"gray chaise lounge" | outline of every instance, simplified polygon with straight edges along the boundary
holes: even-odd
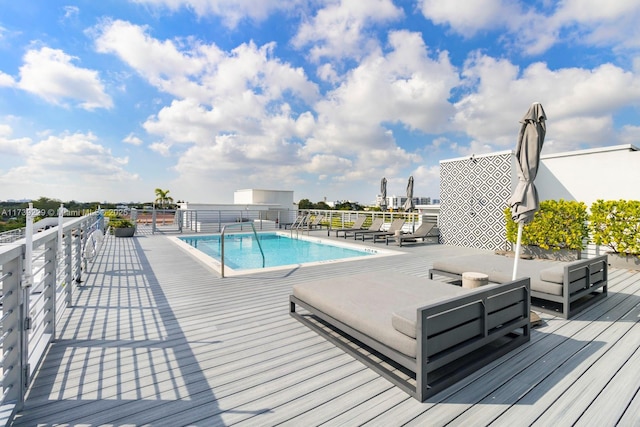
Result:
[[[363,225],[366,220],[366,216],[362,215],[363,216],[357,216],[354,222],[351,227],[348,227],[333,229],[329,226],[327,233],[328,237],[331,231],[335,231],[337,238],[340,232],[343,232],[346,239],[346,233],[360,230],[364,230]]]
[[[291,315],[377,372],[420,401],[439,392],[481,367],[530,340],[530,288],[528,279],[521,279],[510,283],[491,285],[475,289],[467,289],[449,284],[393,272],[373,272],[294,285],[290,301]],[[302,312],[296,311],[297,306],[302,307]]]
[[[428,222],[424,222],[412,233],[402,234],[399,236],[393,236],[387,235],[385,239],[388,246],[390,240],[394,240],[400,247],[406,242],[415,242],[419,239],[423,242],[428,238],[435,238],[439,237],[439,230],[436,223]]]
[[[404,219],[399,218],[393,220],[389,227],[386,231],[379,231],[375,233],[372,233],[368,235],[363,235],[362,238],[363,242],[365,239],[365,237],[370,236],[372,237],[374,244],[379,238],[385,240],[386,240],[386,237],[395,235],[396,232],[402,232],[402,229],[405,223]]]
[[[533,260],[520,259],[518,263],[518,277],[530,277],[532,304],[539,310],[566,318],[570,318],[580,311],[607,295],[607,255],[593,258],[569,262],[563,262],[537,259]],[[480,254],[447,258],[434,261],[433,268],[429,270],[429,277],[440,275],[460,279],[463,273],[472,271],[487,274],[490,282],[499,283],[505,283],[511,280],[513,272],[513,265],[514,259],[505,256],[492,254]]]
[[[368,228],[361,230],[356,230],[351,233],[354,237],[355,241],[359,235],[363,235],[363,234],[379,232],[382,227],[385,221],[381,218],[374,218],[370,226]],[[346,238],[349,232],[345,232],[345,238]]]

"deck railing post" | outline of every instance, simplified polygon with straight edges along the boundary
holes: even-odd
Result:
[[[23,328],[21,299],[22,289],[21,279],[22,273],[22,259],[24,246],[20,246],[20,250],[16,250],[15,256],[2,264],[2,272],[5,277],[2,283],[3,294],[2,303],[2,331],[4,338],[2,345],[2,384],[4,396],[4,402],[14,402],[17,409],[21,409],[24,399],[26,378],[22,355],[23,341]]]
[[[44,247],[45,253],[44,261],[45,265],[44,272],[43,290],[44,296],[44,333],[47,334],[51,334],[52,339],[55,339],[55,334],[56,330],[55,325],[56,300],[55,302],[56,289],[56,285],[57,245],[58,247],[57,239],[52,239],[45,243]]]
[[[63,263],[64,273],[63,278],[65,293],[65,301],[67,306],[71,305],[72,299],[72,294],[73,288],[72,283],[73,279],[72,246],[72,241],[71,228],[65,231],[63,239],[64,239],[63,252]]]
[[[82,260],[82,241],[81,237],[82,229],[80,223],[72,236],[72,240],[71,244],[72,248],[72,273],[73,279],[77,285],[82,282],[81,272]]]

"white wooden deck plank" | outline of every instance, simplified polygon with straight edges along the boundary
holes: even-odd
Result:
[[[352,389],[341,395],[326,392],[318,398],[317,404],[305,412],[301,411],[289,411],[289,417],[278,425],[295,427],[300,426],[316,426],[330,422],[336,423],[335,419],[340,415],[350,411],[355,413],[355,408],[394,388],[389,382],[385,381],[378,377],[359,386]],[[344,418],[340,423],[344,425]]]
[[[621,320],[619,331],[624,326],[627,332],[616,344],[616,348],[607,345],[601,346],[599,336],[593,341],[592,347],[601,347],[593,355],[599,354],[596,360],[588,368],[589,372],[585,372],[573,381],[569,388],[535,421],[537,425],[549,425],[549,422],[562,424],[568,422],[576,421],[576,413],[580,415],[587,410],[608,383],[624,365],[633,354],[637,351],[640,340],[640,328],[632,328],[634,319]],[[607,406],[607,411],[613,410],[616,404],[612,403]],[[627,325],[621,325],[625,320]],[[608,337],[603,337],[606,343]],[[605,352],[603,348],[610,350]]]
[[[330,389],[327,387],[317,389],[312,392],[299,396],[293,400],[289,395],[282,404],[275,406],[266,414],[256,417],[252,417],[241,421],[242,426],[255,427],[262,427],[266,425],[279,425],[292,419],[292,415],[313,412],[317,411],[317,415],[321,417],[327,418],[332,416],[333,412],[327,412],[323,409],[318,409],[318,405],[323,402],[348,399],[347,395],[354,390],[362,389],[364,386],[376,381],[380,382],[381,379],[367,369],[366,369],[331,383]],[[296,425],[310,426],[310,424],[305,423]]]
[[[623,366],[611,379],[606,385],[601,392],[588,406],[575,425],[580,426],[598,425],[602,426],[611,425],[616,425],[628,409],[631,402],[640,389],[640,349],[637,344],[639,342],[637,329],[640,329],[640,325],[636,323],[633,327],[634,331],[627,334],[631,340],[628,344],[631,349],[636,346],[632,356],[625,361],[622,361]],[[607,407],[606,411],[601,410],[602,407]],[[636,422],[640,423],[640,417],[638,417]],[[606,375],[602,371],[599,376]],[[614,357],[621,357],[618,353]],[[612,362],[607,360],[604,364]]]
[[[336,425],[391,425],[428,420],[430,426],[465,417],[481,409],[512,423],[521,408],[543,411],[556,405],[547,395],[562,399],[574,392],[568,384],[561,393],[547,384],[556,374],[558,383],[583,369],[571,366],[570,354],[553,359],[567,370],[556,369],[523,397],[542,396],[526,405],[505,398],[506,412],[481,400],[495,392],[524,389],[510,369],[531,370],[533,366],[545,367],[544,358],[558,342],[595,339],[605,321],[596,319],[628,300],[640,297],[640,275],[618,270],[610,271],[610,296],[574,320],[568,321],[543,315],[546,324],[534,331],[531,343],[465,379],[424,403],[417,402],[288,315],[288,296],[293,284],[302,281],[353,274],[363,270],[398,270],[424,278],[434,258],[477,252],[473,249],[433,245],[402,247],[406,255],[233,277],[223,279],[162,236],[106,240],[103,252],[85,274],[83,286],[74,296],[75,306],[64,315],[64,330],[41,369],[17,426],[36,424],[166,424],[165,420],[192,425],[270,425],[275,422]],[[630,421],[640,406],[637,386],[628,387],[627,363],[608,376],[612,390],[623,386],[628,407],[621,418]],[[599,413],[610,392],[606,385],[598,386],[584,410]],[[580,420],[581,410],[566,409],[568,421]],[[620,358],[625,352],[607,340],[608,351]],[[597,373],[587,367],[580,379],[585,382]]]
[[[513,373],[510,377],[501,379],[497,373],[492,372],[489,378],[483,379],[483,383],[487,383],[485,390],[492,390],[483,398],[453,419],[452,414],[439,407],[432,410],[415,420],[416,425],[427,417],[440,423],[452,422],[452,425],[464,425],[472,422],[487,425],[515,404],[533,389],[547,390],[545,394],[551,394],[553,389],[543,381],[557,371],[568,375],[581,369],[586,370],[601,355],[605,353],[606,349],[594,349],[590,351],[592,340],[603,337],[605,342],[615,341],[626,332],[615,328],[616,324],[604,320],[613,315],[615,320],[625,316],[632,304],[614,305],[611,299],[611,310],[600,316],[593,311],[583,314],[546,337],[547,344],[544,348],[538,343],[523,350],[522,357],[518,357],[518,362],[514,367],[509,363],[517,358],[512,357],[500,367],[501,372],[505,371]],[[479,396],[480,389],[474,390],[470,387],[465,389],[464,393]],[[458,395],[444,401],[461,400]],[[541,405],[536,405],[538,413],[542,410]],[[518,417],[517,422],[523,422],[523,417]]]
[[[394,407],[412,398],[408,396],[403,392],[389,384],[393,387],[382,393],[373,395],[362,395],[363,403],[356,405],[341,413],[333,418],[326,418],[325,421],[321,420],[319,425],[327,427],[333,426],[360,425],[379,416],[390,408]],[[290,426],[296,427],[295,422]]]
[[[620,419],[617,425],[620,426],[636,426],[640,425],[640,390],[636,389],[636,393],[633,399],[625,411],[623,415]]]

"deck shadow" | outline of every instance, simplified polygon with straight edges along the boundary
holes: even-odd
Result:
[[[111,238],[106,242],[101,259],[90,266],[84,277],[84,283],[76,292],[73,306],[67,309],[58,340],[54,342],[35,376],[23,410],[18,413],[14,425],[52,425],[62,423],[89,425],[100,425],[105,423],[160,424],[169,416],[178,416],[182,413],[192,412],[187,418],[193,420],[193,411],[197,411],[197,418],[206,419],[207,425],[223,425],[216,398],[178,321],[151,265],[137,238]]]

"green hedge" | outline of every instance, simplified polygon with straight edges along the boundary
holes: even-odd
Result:
[[[589,231],[587,224],[588,217],[586,205],[582,202],[568,201],[562,200],[545,200],[540,203],[540,209],[535,213],[533,221],[523,227],[522,244],[538,246],[543,249],[556,251],[564,249],[573,250],[582,250]],[[511,211],[508,206],[504,211],[506,223],[507,240],[516,244],[518,224],[511,218]]]
[[[601,245],[609,247],[613,252],[623,254],[640,256],[640,201],[636,200],[598,200],[591,205],[590,229],[593,242],[597,245]]]
[[[134,223],[131,221],[127,219],[114,219],[109,221],[109,225],[113,228],[129,228],[134,227]]]

